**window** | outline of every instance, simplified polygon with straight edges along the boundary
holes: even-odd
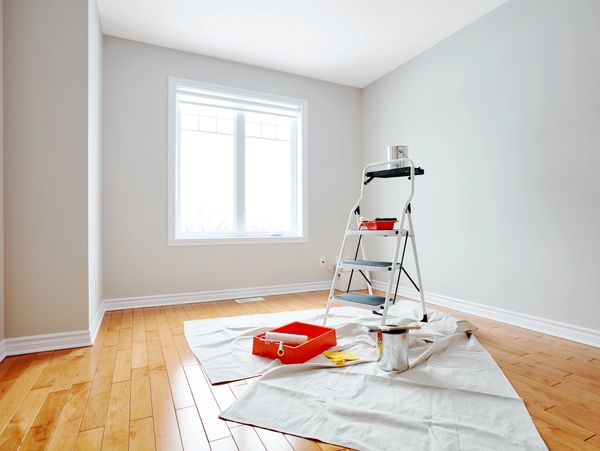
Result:
[[[169,78],[169,245],[198,244],[306,241],[306,159],[305,144],[306,102],[301,100],[185,80]]]

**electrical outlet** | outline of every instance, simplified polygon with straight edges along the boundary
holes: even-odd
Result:
[[[320,261],[319,263],[320,267],[325,267],[326,265],[326,258],[327,257],[323,256],[321,258],[320,256]]]

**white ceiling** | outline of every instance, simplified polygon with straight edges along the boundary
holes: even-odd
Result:
[[[363,87],[429,48],[505,2],[507,0],[97,0],[104,33],[115,36],[306,76],[357,87]]]

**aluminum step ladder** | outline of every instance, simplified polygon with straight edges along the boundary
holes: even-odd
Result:
[[[343,304],[370,310],[375,314],[381,315],[381,324],[385,326],[389,306],[395,302],[401,275],[404,273],[415,288],[419,292],[422,310],[422,322],[428,322],[412,218],[411,202],[414,195],[414,188],[415,176],[424,174],[423,169],[414,166],[413,162],[407,158],[401,158],[395,160],[385,161],[368,164],[363,170],[360,196],[350,211],[342,244],[332,283],[324,316],[323,325],[327,323],[330,307],[334,304]],[[398,228],[391,230],[366,230],[360,229],[360,207],[366,186],[375,179],[396,178],[405,176],[410,182],[410,193],[403,206],[401,217],[397,224]],[[392,261],[367,260],[364,242],[366,237],[381,237],[395,239],[394,251]],[[384,296],[373,295],[371,272],[385,272],[387,277],[387,289]],[[350,292],[351,280],[356,271],[367,281],[369,294]],[[415,282],[404,267],[407,244],[410,239],[414,259],[417,281]],[[336,294],[335,285],[339,274],[346,269],[350,269],[350,278],[346,293]],[[353,259],[343,260],[348,242],[348,236],[358,236],[358,241]],[[392,169],[384,169],[374,170],[374,168],[390,167]],[[356,228],[352,227],[353,217],[356,222]],[[395,283],[395,290],[392,297],[392,291]]]

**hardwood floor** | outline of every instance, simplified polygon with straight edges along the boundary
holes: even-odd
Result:
[[[10,357],[0,363],[0,450],[22,449],[77,450],[173,450],[184,449],[221,451],[236,450],[337,450],[342,448],[275,432],[219,420],[218,413],[229,405],[251,384],[251,380],[215,386],[209,384],[183,336],[183,320],[324,307],[326,292],[300,294],[268,297],[264,302],[240,304],[230,301],[190,304],[109,312],[105,316],[96,343],[90,347]],[[475,335],[494,357],[527,406],[539,431],[550,449],[600,449],[600,349],[583,345],[485,319],[449,311],[454,316],[469,319],[481,328]]]

